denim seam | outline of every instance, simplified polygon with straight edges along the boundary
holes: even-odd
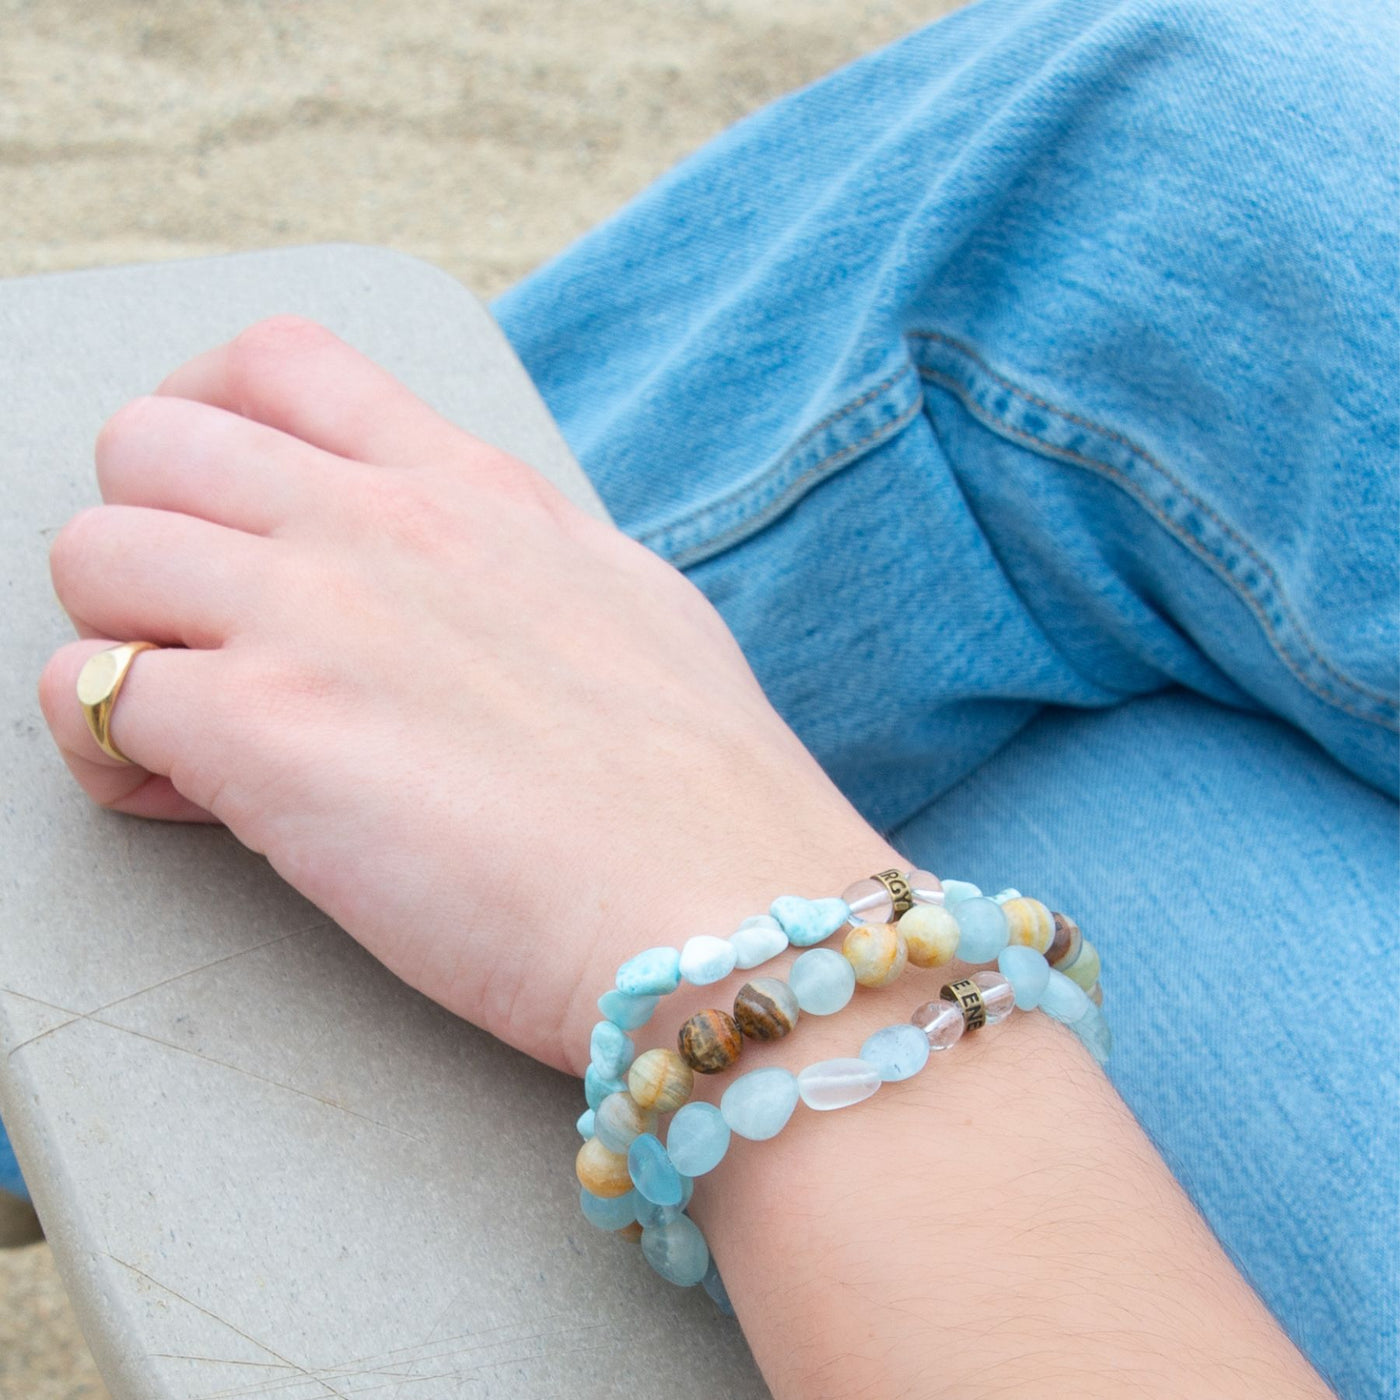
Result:
[[[907,363],[817,422],[755,476],[675,518],[638,536],[639,541],[683,569],[725,550],[760,529],[792,507],[816,483],[883,440],[897,434],[917,416],[923,402],[920,393],[894,417],[876,425],[854,442],[842,444],[802,469],[756,509],[694,543],[684,543],[685,537],[712,530],[717,519],[743,511],[748,503],[774,485],[820,434],[883,397],[912,377],[917,384],[917,369]]]
[[[1302,685],[1318,698],[1353,717],[1391,728],[1373,713],[1362,711],[1331,692],[1303,670],[1277,632],[1261,600],[1206,545],[1164,511],[1129,474],[1113,464],[1034,435],[978,402],[969,387],[946,373],[920,365],[919,377],[951,391],[972,414],[994,430],[1040,453],[1083,466],[1114,481],[1236,593],[1256,617],[1275,654]],[[1118,444],[1166,480],[1209,519],[1252,560],[1277,591],[1279,604],[1311,657],[1341,683],[1392,716],[1395,706],[1386,696],[1346,677],[1318,653],[1284,595],[1275,573],[1236,532],[1148,452],[1124,436],[1035,396],[994,371],[972,349],[938,332],[911,332],[911,338],[936,341],[964,356],[1004,389],[1065,421],[1073,423]]]

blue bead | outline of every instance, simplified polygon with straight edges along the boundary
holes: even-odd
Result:
[[[648,1201],[637,1192],[628,1193],[635,1196],[636,1204],[636,1219],[644,1228],[667,1223],[683,1214],[693,1194],[693,1180],[687,1176],[682,1176],[682,1198],[677,1206],[661,1206]]]
[[[585,1071],[584,1081],[586,1102],[590,1108],[596,1110],[609,1094],[620,1092],[627,1087],[625,1080],[601,1075],[591,1063]]]
[[[980,897],[982,892],[976,885],[969,882],[945,879],[941,881],[945,907],[950,907],[966,899]]]
[[[1086,1009],[1094,1005],[1082,987],[1056,969],[1051,969],[1046,986],[1039,1003],[1039,1008],[1055,1019],[1071,1025],[1085,1014]]]
[[[643,1133],[634,1139],[626,1152],[629,1174],[639,1194],[655,1205],[674,1206],[681,1204],[684,1192],[681,1178],[659,1139],[652,1133]]]
[[[918,1073],[927,1063],[930,1053],[930,1043],[926,1034],[919,1027],[909,1023],[887,1026],[868,1037],[861,1048],[859,1058],[874,1066],[879,1072],[882,1082],[895,1082],[907,1079]]]
[[[603,1020],[594,1026],[590,1039],[590,1052],[591,1062],[601,1075],[610,1078],[619,1078],[632,1062],[635,1055],[635,1047],[629,1036],[611,1021]]]
[[[791,945],[804,947],[819,943],[829,937],[852,917],[851,910],[844,900],[837,898],[810,900],[796,896],[787,895],[776,898],[770,906],[770,914],[782,927]]]
[[[748,920],[728,939],[736,951],[736,967],[746,970],[761,965],[785,950],[788,946],[788,939],[778,922],[768,915],[758,915]]]
[[[577,1121],[576,1127],[581,1137],[586,1140],[594,1136],[595,1119],[596,1115],[595,1110],[590,1108],[583,1113]]]
[[[712,1257],[702,1282],[705,1291],[715,1303],[721,1314],[727,1317],[735,1317],[735,1310]]]
[[[1031,1010],[1038,1006],[1048,982],[1050,967],[1043,954],[1033,948],[1022,945],[1009,945],[998,954],[998,968],[1011,984],[1015,993],[1015,1005],[1021,1010]]]
[[[603,994],[598,1000],[599,1013],[623,1030],[636,1029],[646,1024],[660,1000],[657,996],[639,997],[629,996],[614,989]]]
[[[777,1135],[790,1119],[798,1100],[797,1078],[787,1070],[779,1067],[768,1067],[744,1074],[732,1082],[721,1097],[720,1110],[731,1131],[749,1140],[764,1141]]]
[[[583,1214],[594,1225],[603,1230],[619,1230],[636,1220],[636,1207],[640,1203],[636,1193],[630,1191],[618,1197],[602,1198],[594,1196],[584,1188],[580,1188],[580,1203]]]
[[[960,929],[960,938],[956,955],[959,960],[974,964],[991,962],[1009,942],[1009,926],[1000,906],[991,899],[976,896],[957,903],[951,910]]]
[[[1088,1010],[1070,1025],[1071,1029],[1086,1047],[1101,1066],[1105,1065],[1111,1053],[1112,1043],[1111,1031],[1101,1009],[1090,1000]]]
[[[855,971],[851,964],[842,954],[830,949],[813,949],[799,956],[789,969],[788,982],[802,1011],[816,1015],[832,1014],[842,1009],[850,1000],[856,986]]]
[[[683,1215],[659,1227],[643,1230],[641,1245],[643,1255],[656,1272],[669,1281],[681,1286],[691,1286],[702,1281],[709,1265],[709,1253],[702,1234],[690,1218]]]
[[[628,996],[638,997],[666,995],[676,990],[680,983],[679,950],[673,947],[653,947],[624,962],[618,970],[615,981],[617,989]]]
[[[671,1122],[666,1139],[666,1151],[677,1170],[692,1177],[709,1172],[722,1160],[730,1144],[731,1130],[718,1109],[709,1103],[691,1102],[678,1109]]]

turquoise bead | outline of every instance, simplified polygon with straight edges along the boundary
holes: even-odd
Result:
[[[980,897],[982,892],[976,885],[968,882],[945,879],[941,881],[945,907],[950,907],[967,899]]]
[[[586,1140],[594,1136],[595,1122],[596,1115],[595,1110],[590,1108],[579,1117],[576,1123],[576,1127],[581,1137]]]
[[[1033,948],[1023,945],[1009,945],[998,954],[998,968],[1011,984],[1015,994],[1016,1007],[1023,1010],[1031,1010],[1038,1006],[1049,979],[1050,967],[1043,954]]]
[[[722,1279],[712,1257],[701,1285],[722,1314],[727,1317],[735,1317],[735,1312]]]
[[[732,1082],[721,1097],[720,1110],[731,1131],[749,1140],[764,1141],[776,1136],[790,1119],[798,1101],[798,1087],[796,1077],[788,1070],[778,1067],[767,1067],[742,1075]]]
[[[709,1264],[709,1252],[700,1230],[687,1216],[683,1215],[665,1224],[642,1231],[641,1252],[654,1270],[667,1280],[681,1286],[690,1286],[702,1282]]]
[[[1083,1015],[1070,1024],[1070,1028],[1086,1047],[1101,1066],[1105,1065],[1111,1053],[1112,1043],[1111,1031],[1101,1009],[1090,1000],[1088,1008]]]
[[[624,962],[618,970],[615,981],[617,990],[629,996],[638,997],[666,995],[676,990],[680,982],[680,953],[675,947],[653,947]]]
[[[691,1102],[678,1110],[671,1121],[666,1140],[666,1150],[674,1166],[682,1173],[692,1177],[712,1171],[723,1158],[730,1144],[731,1130],[718,1109],[709,1103]]]
[[[852,918],[850,907],[842,898],[827,898],[813,901],[795,895],[778,896],[770,906],[770,915],[780,924],[792,946],[806,947],[821,942],[830,936]]]
[[[1021,892],[1013,888],[1007,888],[992,896],[993,900],[999,905],[1004,904],[1010,900],[1022,898]]]
[[[741,969],[751,969],[772,959],[788,947],[788,938],[780,925],[769,915],[759,915],[745,921],[729,940],[736,953],[736,966]]]
[[[580,1188],[580,1203],[582,1212],[589,1222],[601,1229],[612,1231],[622,1229],[636,1219],[636,1207],[640,1202],[637,1193],[630,1191],[618,1197],[602,1198],[593,1195],[584,1188]]]
[[[645,1228],[667,1223],[683,1214],[693,1194],[693,1180],[684,1174],[681,1178],[682,1186],[682,1196],[680,1202],[673,1206],[661,1206],[648,1201],[638,1193],[632,1193],[636,1199],[635,1211],[637,1221]]]
[[[608,1095],[624,1090],[627,1086],[624,1079],[605,1076],[600,1074],[594,1065],[590,1064],[586,1070],[584,1078],[585,1096],[589,1108],[596,1110]]]
[[[680,952],[680,970],[683,980],[695,986],[705,986],[720,981],[734,971],[736,964],[736,951],[728,939],[707,935],[697,935],[687,940]]]
[[[634,1138],[627,1151],[627,1162],[629,1174],[639,1194],[654,1204],[664,1206],[676,1206],[681,1203],[683,1192],[681,1177],[667,1154],[663,1145],[654,1133],[644,1133]]]
[[[910,1078],[924,1068],[930,1056],[930,1043],[927,1036],[921,1028],[908,1022],[886,1027],[872,1034],[862,1045],[859,1058],[875,1066],[883,1082],[896,1082]]]
[[[1039,1003],[1039,1008],[1055,1019],[1067,1024],[1073,1024],[1085,1014],[1085,1009],[1095,1007],[1086,991],[1071,979],[1056,969],[1051,969],[1046,986]]]
[[[605,1020],[597,1023],[593,1029],[590,1040],[590,1056],[592,1064],[603,1077],[618,1078],[626,1071],[635,1056],[635,1046],[629,1036],[611,1021]]]
[[[817,1015],[833,1014],[843,1008],[850,1000],[856,985],[855,969],[843,955],[831,949],[813,949],[799,956],[789,969],[788,982],[802,1011]]]
[[[623,1030],[633,1030],[645,1025],[655,1010],[660,998],[656,996],[630,996],[614,989],[603,994],[598,1000],[599,1013]]]
[[[959,927],[960,935],[957,957],[962,961],[974,964],[991,962],[1009,942],[1009,926],[1001,907],[991,899],[976,896],[957,903],[951,911]]]

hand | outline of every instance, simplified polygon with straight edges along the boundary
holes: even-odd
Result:
[[[581,1071],[597,997],[622,959],[646,946],[729,929],[781,892],[824,895],[893,859],[891,849],[862,821],[771,707],[722,619],[686,577],[617,530],[582,513],[530,467],[455,428],[366,358],[316,324],[278,317],[191,361],[105,424],[95,451],[103,504],[74,517],[53,542],[54,587],[83,640],[58,650],[40,678],[42,708],[71,771],[96,802],[135,816],[221,822],[398,974],[449,1008],[548,1062]],[[112,739],[139,767],[112,762],[91,739],[73,693],[77,671],[95,650],[133,638],[177,648],[138,655],[114,711]]]

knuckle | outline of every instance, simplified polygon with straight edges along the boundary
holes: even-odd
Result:
[[[59,530],[51,543],[49,553],[50,573],[56,588],[62,593],[65,585],[72,579],[92,550],[93,542],[109,518],[109,507],[93,506],[84,509],[69,519]]]
[[[163,401],[155,396],[140,396],[124,404],[105,420],[96,437],[94,452],[99,484],[104,484],[116,466],[127,454],[127,449],[132,438],[145,432],[151,416],[160,410]]]
[[[397,474],[371,473],[362,479],[360,505],[367,526],[375,535],[419,553],[436,553],[449,546],[456,533],[450,512],[425,484]]]
[[[284,314],[262,319],[249,325],[237,334],[229,345],[230,360],[233,365],[252,371],[281,363],[287,356],[324,345],[333,338],[331,332],[316,322],[300,316]]]

